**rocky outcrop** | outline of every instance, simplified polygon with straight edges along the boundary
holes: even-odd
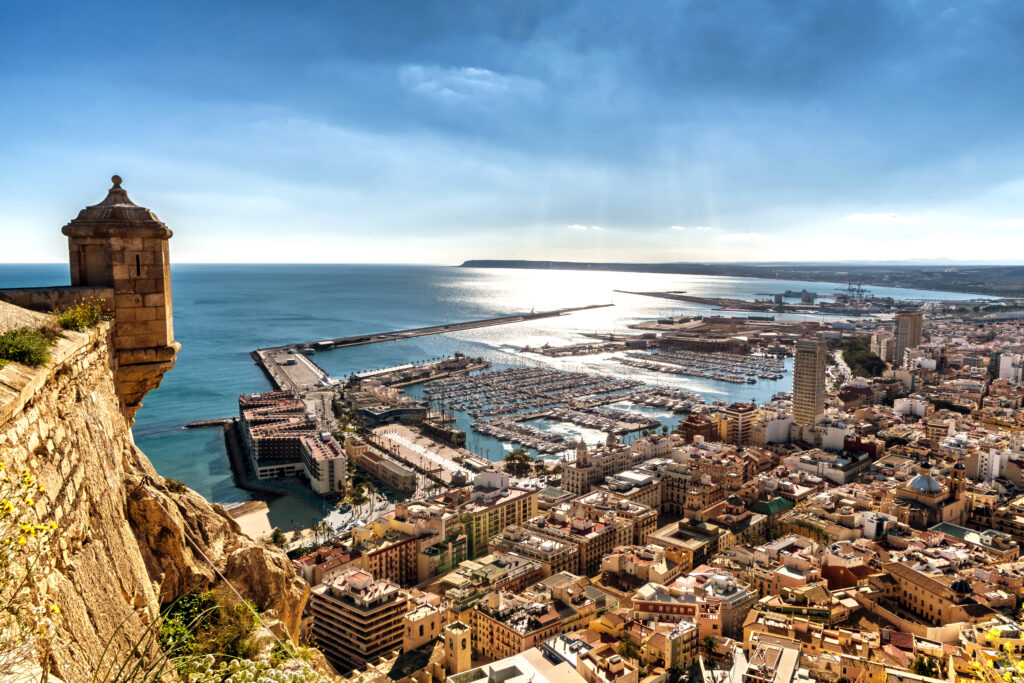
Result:
[[[281,621],[287,634],[297,634],[302,610],[309,596],[309,585],[298,577],[284,553],[253,542],[242,533],[237,523],[218,505],[212,505],[191,490],[180,493],[170,493],[159,475],[130,476],[127,488],[127,516],[139,542],[139,548],[160,600],[165,603],[182,594],[206,588],[224,578],[261,610],[273,612],[269,616]],[[143,456],[135,471],[144,472],[153,468]]]
[[[270,624],[278,633],[297,635],[299,619],[310,587],[295,575],[285,555],[247,539],[222,508],[191,492],[169,488],[134,444],[113,383],[108,325],[86,333],[69,332],[55,345],[53,361],[45,368],[31,369],[12,363],[0,369],[0,461],[11,471],[31,470],[45,489],[36,500],[36,510],[45,521],[55,520],[59,528],[48,563],[50,572],[31,588],[60,608],[54,616],[49,661],[54,674],[67,681],[87,680],[102,660],[124,659],[164,604],[185,593],[208,588],[226,579],[246,598],[281,621]],[[0,328],[37,322],[37,315],[0,302]]]

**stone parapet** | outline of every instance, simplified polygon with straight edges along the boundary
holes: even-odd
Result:
[[[134,421],[134,416],[146,394],[160,385],[164,374],[173,368],[180,343],[160,344],[160,340],[166,339],[167,320],[163,317],[162,310],[117,306],[114,289],[105,287],[50,287],[0,290],[0,300],[33,311],[47,312],[74,305],[82,300],[94,297],[104,302],[107,315],[113,315],[113,320],[101,326],[114,349],[112,370],[123,413],[130,426]],[[67,342],[76,338],[79,333],[65,330],[63,339],[59,340],[53,351],[56,360],[67,346]],[[158,312],[161,316],[160,320],[137,321],[139,317],[156,317]],[[15,376],[19,371],[12,369],[12,381],[16,381]],[[138,297],[141,306],[141,295],[132,295]]]
[[[74,286],[48,287],[0,289],[0,300],[27,309],[35,311],[46,312],[69,307],[84,299],[95,298],[104,302],[107,313],[113,313],[114,291],[112,287]]]

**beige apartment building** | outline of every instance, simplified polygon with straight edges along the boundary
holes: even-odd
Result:
[[[596,615],[596,605],[586,596],[587,579],[566,573],[550,577],[518,594],[503,592],[491,593],[471,610],[472,639],[474,655],[488,661],[495,661],[521,653],[557,634],[586,627]]]
[[[468,557],[472,559],[487,554],[489,540],[511,525],[519,525],[538,513],[537,492],[509,486],[510,480],[507,474],[496,472],[484,472],[477,476],[472,487],[451,490],[431,500],[431,504],[440,505],[450,510],[457,511],[463,522],[468,541]]]
[[[391,581],[375,579],[368,571],[353,568],[334,577],[314,588],[311,595],[310,608],[313,616],[312,633],[314,639],[329,661],[341,672],[362,667],[368,662],[402,648],[403,642],[403,620],[409,609],[408,594]]]
[[[510,553],[536,561],[541,565],[544,578],[565,571],[578,573],[579,548],[574,544],[562,542],[529,532],[520,526],[514,525],[507,528],[488,542],[491,551]]]

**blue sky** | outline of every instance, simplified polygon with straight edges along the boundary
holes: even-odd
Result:
[[[171,254],[176,261],[457,263],[470,257],[642,261],[893,259],[934,258],[1022,261],[1024,251],[1024,4],[994,0],[882,2],[558,2],[165,2],[113,3],[0,1],[0,261],[62,261],[67,255],[59,228],[83,206],[102,200],[111,173],[120,173],[134,201],[151,208],[175,231]]]

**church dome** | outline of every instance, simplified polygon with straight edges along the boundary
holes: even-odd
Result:
[[[929,475],[919,474],[909,481],[908,487],[920,492],[932,494],[941,492],[942,488],[936,480]]]
[[[960,594],[966,594],[971,592],[972,590],[970,583],[961,577],[950,584],[950,589],[954,592]]]

